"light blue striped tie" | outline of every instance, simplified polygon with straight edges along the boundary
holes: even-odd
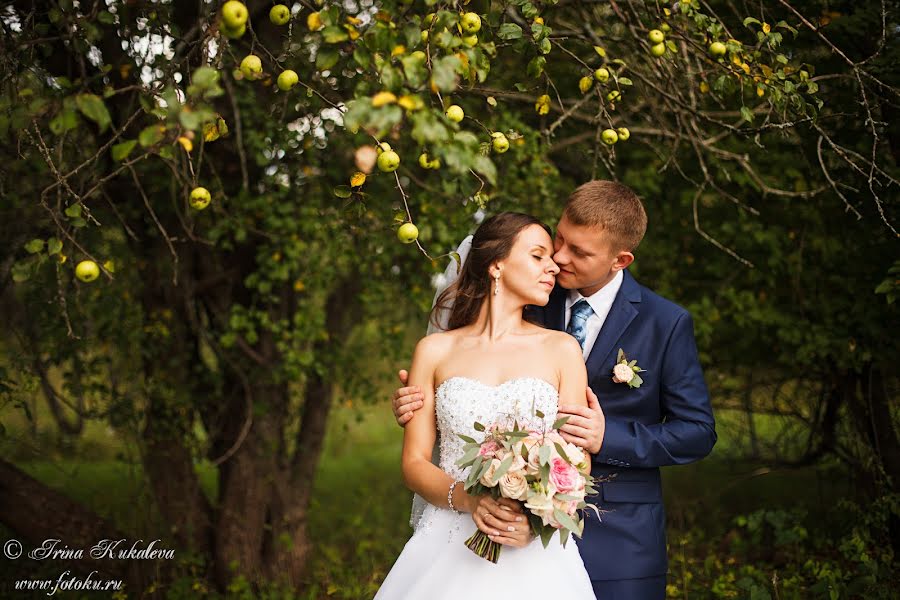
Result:
[[[566,332],[575,337],[583,350],[586,339],[587,329],[586,325],[588,319],[593,312],[592,308],[586,300],[582,299],[573,305],[569,322]]]

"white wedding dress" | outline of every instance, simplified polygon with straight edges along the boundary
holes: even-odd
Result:
[[[538,538],[522,549],[503,545],[497,564],[477,556],[463,542],[478,530],[471,516],[427,504],[414,534],[407,543],[376,595],[375,600],[415,599],[440,600],[466,600],[512,598],[518,600],[560,598],[568,600],[595,600],[593,589],[574,540],[570,538],[564,549],[556,533],[546,550]],[[468,377],[453,377],[440,384],[435,393],[435,406],[440,443],[440,468],[458,480],[465,480],[467,473],[454,463],[462,456],[465,443],[458,434],[480,439],[483,435],[472,427],[476,421],[486,426],[515,416],[520,424],[549,430],[556,418],[558,393],[554,386],[539,378],[525,377],[509,380],[494,387]],[[543,420],[534,415],[536,410],[544,414]]]

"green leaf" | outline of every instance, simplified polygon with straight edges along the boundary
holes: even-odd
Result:
[[[77,111],[67,108],[65,108],[50,122],[49,126],[52,133],[59,135],[77,127],[79,121]]]
[[[492,185],[496,185],[497,177],[497,170],[492,160],[487,156],[479,154],[480,155],[476,155],[472,163],[474,170],[484,176],[485,179]]]
[[[338,61],[340,57],[338,50],[331,48],[320,48],[316,58],[316,68],[320,71],[324,71],[332,68]]]
[[[64,212],[65,215],[70,218],[79,218],[82,213],[82,206],[78,202],[67,207]]]
[[[539,454],[539,464],[543,466],[548,464],[550,459],[551,453],[551,448],[548,444],[540,447]]]
[[[543,546],[546,549],[548,546],[556,529],[552,527],[541,525],[540,535]]]
[[[42,251],[44,247],[44,240],[35,238],[30,241],[23,246],[30,254],[34,254],[38,253]]]
[[[474,460],[479,454],[479,448],[472,448],[456,461],[456,465],[462,466],[467,464]]]
[[[456,55],[442,57],[432,63],[432,79],[436,87],[442,92],[448,93],[453,91],[456,87],[457,70],[462,64],[460,59]]]
[[[503,460],[498,468],[495,472],[493,479],[494,482],[498,482],[503,475],[505,475],[511,466],[515,456],[510,453]]]
[[[580,528],[578,524],[566,513],[560,509],[556,508],[553,512],[554,516],[559,523],[564,527],[569,530],[576,533],[580,532]]]
[[[567,423],[570,418],[570,416],[559,417],[554,423],[553,422],[552,429],[557,430],[561,427]]]
[[[476,431],[483,432],[485,431],[485,427],[482,423],[477,422],[475,423],[474,423],[473,427]]]
[[[102,134],[112,122],[109,113],[102,99],[98,96],[94,94],[80,94],[76,96],[76,103],[80,111],[88,118],[97,124]]]
[[[353,53],[353,57],[356,62],[364,69],[368,68],[371,63],[371,54],[362,46],[357,46]]]
[[[109,12],[104,10],[100,12],[97,16],[97,20],[101,23],[107,25],[111,25],[115,24],[115,16]]]
[[[327,43],[339,43],[349,40],[349,35],[345,30],[337,26],[329,26],[322,30],[323,39]]]
[[[145,128],[140,132],[138,140],[141,146],[145,148],[152,146],[162,141],[164,137],[165,129],[164,125],[152,125]]]
[[[458,437],[465,441],[469,443],[475,443],[477,444],[476,440],[468,436],[462,434],[458,434]]]
[[[450,139],[450,132],[444,123],[440,121],[432,111],[420,111],[410,115],[410,120],[412,124],[411,136],[420,144],[427,145],[444,142]]]
[[[810,94],[814,94],[819,90],[818,85],[817,83],[812,81],[808,81],[806,85],[807,85],[807,92]]]
[[[498,35],[499,38],[505,40],[513,40],[523,38],[523,31],[521,27],[514,23],[505,23],[499,28]]]
[[[17,283],[21,283],[28,280],[31,276],[33,269],[32,263],[30,262],[18,262],[13,265],[11,269],[12,277],[13,281]]]
[[[536,56],[527,64],[526,72],[530,77],[535,78],[539,77],[543,72],[544,68],[546,64],[546,58],[543,56]]]
[[[740,110],[743,119],[747,121],[748,123],[752,123],[753,119],[753,114],[751,110],[746,106],[742,106]]]
[[[743,24],[746,27],[750,25],[751,24],[761,25],[760,21],[757,19],[752,17],[748,17],[744,19]]]
[[[193,72],[192,79],[192,84],[199,88],[209,88],[217,84],[220,76],[218,71],[210,67],[200,67]]]
[[[63,246],[62,241],[57,238],[53,237],[47,240],[47,251],[50,256],[57,254],[61,251]]]
[[[126,141],[113,145],[111,149],[112,160],[120,162],[127,158],[137,144],[137,140],[126,140]]]
[[[346,199],[351,197],[352,192],[349,186],[345,185],[339,185],[334,188],[334,193],[337,197]]]
[[[184,128],[188,130],[196,130],[200,127],[202,119],[201,115],[186,107],[179,112],[179,121]]]
[[[631,79],[626,77],[621,77],[617,79],[618,83],[623,86],[629,86],[633,85],[633,83]]]
[[[410,54],[403,57],[401,61],[406,78],[410,86],[415,88],[424,84],[427,80],[428,74],[424,59],[419,58]]]
[[[571,465],[573,465],[571,461],[568,457],[563,448],[558,442],[554,442],[554,446],[557,452],[564,461]]]

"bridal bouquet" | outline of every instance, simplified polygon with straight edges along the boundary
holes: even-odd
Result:
[[[555,422],[549,433],[524,428],[515,420],[510,424],[495,424],[488,427],[476,422],[473,428],[486,434],[481,443],[467,436],[459,435],[466,442],[465,453],[456,463],[462,468],[471,467],[464,488],[473,495],[489,493],[495,498],[503,497],[523,502],[527,518],[534,534],[539,537],[546,549],[555,531],[559,530],[561,543],[565,546],[570,533],[581,537],[583,530],[583,517],[580,511],[589,507],[599,513],[595,506],[585,503],[585,495],[598,493],[592,486],[594,481],[590,474],[590,462],[581,448],[565,441],[558,431],[569,417],[563,417]],[[489,539],[485,533],[479,530],[464,543],[481,557],[496,563],[502,546]],[[543,419],[543,414],[536,410],[536,416]]]

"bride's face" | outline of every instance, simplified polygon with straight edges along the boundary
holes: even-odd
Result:
[[[540,306],[547,305],[559,268],[552,259],[553,249],[552,239],[540,225],[530,225],[519,233],[508,257],[492,269],[492,277],[499,266],[501,276],[500,283],[501,293],[514,294],[523,299],[525,303]]]

